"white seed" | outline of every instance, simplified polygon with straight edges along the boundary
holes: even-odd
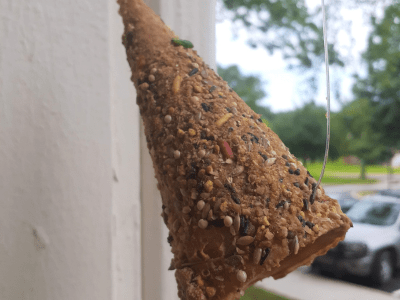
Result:
[[[150,82],[154,82],[155,80],[155,76],[153,75],[149,75],[148,79]]]
[[[170,123],[172,121],[172,117],[170,115],[166,115],[164,119],[166,123]]]
[[[233,219],[229,216],[225,216],[224,220],[224,224],[226,227],[230,227],[232,225],[233,221]]]
[[[200,219],[198,223],[199,228],[203,229],[207,228],[208,224],[208,221],[203,219]]]
[[[267,160],[267,164],[270,165],[274,164],[276,160],[276,158],[270,158]]]
[[[242,271],[243,270],[238,270],[237,274],[235,275],[237,275],[237,279],[241,282],[243,283],[246,282],[247,278],[247,276],[246,272]]]
[[[204,208],[205,204],[206,203],[202,200],[200,200],[199,202],[198,200],[197,207],[198,210],[202,210]]]
[[[180,158],[180,154],[181,154],[179,150],[175,150],[174,153],[174,157],[175,159],[179,159]]]
[[[200,150],[198,153],[198,157],[201,158],[203,158],[204,157],[206,153],[205,154],[205,150]]]
[[[262,253],[262,249],[260,248],[256,248],[254,252],[253,259],[253,263],[257,265],[258,264],[259,264],[261,257]]]
[[[150,72],[150,74],[154,74],[158,71],[157,70],[156,68],[152,68]]]
[[[199,68],[199,65],[197,63],[193,63],[191,64],[193,68]]]
[[[184,206],[186,207],[183,207],[182,212],[185,214],[189,213],[191,210],[192,209],[188,206]]]

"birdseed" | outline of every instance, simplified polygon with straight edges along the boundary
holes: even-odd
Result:
[[[175,150],[174,153],[174,157],[175,159],[179,159],[181,154],[179,150]]]
[[[233,226],[236,232],[238,232],[240,229],[241,220],[239,215],[236,215],[233,222]]]
[[[261,256],[260,263],[258,263],[262,266],[265,261],[270,253],[271,249],[269,248],[267,248],[263,250]]]
[[[209,203],[206,203],[204,207],[203,206],[202,214],[202,218],[205,219],[207,217],[210,210],[210,208],[211,208]]]
[[[230,227],[233,223],[233,219],[229,216],[225,216],[224,220],[224,224],[226,227]]]
[[[166,123],[170,123],[172,121],[172,117],[170,115],[166,115],[164,118],[164,120]]]
[[[202,210],[204,208],[205,204],[206,203],[202,200],[201,200],[197,202],[197,208],[198,210]]]
[[[200,219],[198,223],[199,228],[203,229],[207,228],[208,224],[208,221],[203,219]]]
[[[259,264],[260,260],[261,260],[262,250],[261,248],[257,248],[254,250],[253,259],[253,263],[255,264]]]
[[[237,279],[241,282],[243,283],[246,282],[247,278],[247,276],[246,272],[242,271],[243,270],[238,270],[237,274],[235,275],[237,275]]]
[[[309,211],[309,203],[307,199],[303,199],[303,207],[305,211]]]
[[[190,77],[194,75],[199,71],[198,68],[195,68],[189,72],[189,75]]]
[[[254,237],[248,236],[242,236],[244,237],[240,237],[236,242],[237,246],[238,245],[246,246],[249,245],[254,241]]]

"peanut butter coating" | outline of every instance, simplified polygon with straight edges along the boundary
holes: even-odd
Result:
[[[336,201],[328,197],[320,187],[313,203],[309,201],[316,180],[311,177],[301,162],[297,160],[279,138],[213,70],[198,56],[196,51],[173,41],[178,38],[142,0],[118,0],[125,28],[123,40],[132,74],[131,78],[137,90],[137,101],[144,124],[147,143],[162,199],[162,217],[170,232],[169,240],[174,257],[170,269],[175,271],[180,299],[190,300],[207,299],[238,299],[247,287],[266,277],[280,278],[302,265],[311,263],[316,256],[324,254],[342,240],[351,223]]]

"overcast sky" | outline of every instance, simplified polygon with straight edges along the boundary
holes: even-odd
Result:
[[[223,22],[217,23],[216,28],[217,39],[216,44],[217,54],[217,63],[225,67],[232,64],[237,64],[245,75],[253,74],[258,75],[265,83],[264,87],[269,95],[262,101],[275,112],[291,110],[301,106],[304,98],[299,96],[299,89],[301,89],[301,82],[302,78],[301,74],[296,73],[287,69],[287,64],[278,53],[271,56],[264,48],[260,47],[253,49],[246,44],[247,37],[247,33],[245,29],[240,30],[237,39],[234,39],[232,32],[232,23],[227,20]],[[368,35],[368,30],[362,17],[362,12],[353,10],[341,12],[346,20],[348,19],[353,22],[352,35],[355,40],[355,44],[352,48],[353,53],[358,53],[366,48],[366,42]],[[342,100],[351,100],[351,74],[355,68],[346,72],[331,68],[330,72],[332,81],[336,80],[340,78],[342,83]],[[319,95],[314,98],[317,103],[326,106],[326,98],[325,69],[321,67]],[[331,93],[331,108],[333,111],[338,110],[340,106],[333,93]],[[346,46],[349,42],[344,39],[338,41]],[[317,0],[309,0],[314,4],[321,2]]]

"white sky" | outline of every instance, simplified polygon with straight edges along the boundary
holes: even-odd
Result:
[[[252,74],[260,76],[265,83],[264,88],[269,95],[262,101],[275,112],[292,110],[301,106],[303,101],[298,92],[301,87],[301,75],[292,71],[287,70],[287,63],[277,54],[271,55],[262,47],[252,48],[246,45],[247,37],[247,33],[245,29],[238,30],[238,38],[234,40],[232,32],[232,23],[227,20],[216,24],[216,50],[217,63],[225,67],[232,64],[237,64],[243,73],[247,75]],[[346,20],[350,19],[353,23],[352,34],[355,40],[355,42],[352,52],[358,53],[365,48],[368,35],[368,30],[363,21],[362,11],[343,11],[342,13]],[[330,68],[331,80],[331,86],[334,79],[340,78],[342,83],[342,100],[350,100],[352,96],[351,93],[351,84],[352,86],[351,73],[358,67],[356,62],[352,69],[346,72],[336,69]],[[321,68],[319,94],[314,100],[319,104],[326,106],[325,68]],[[331,92],[331,109],[336,112],[340,107],[339,103],[334,98],[334,94]],[[341,40],[338,43],[349,44],[349,41]],[[320,0],[310,0],[307,2],[320,3]]]

